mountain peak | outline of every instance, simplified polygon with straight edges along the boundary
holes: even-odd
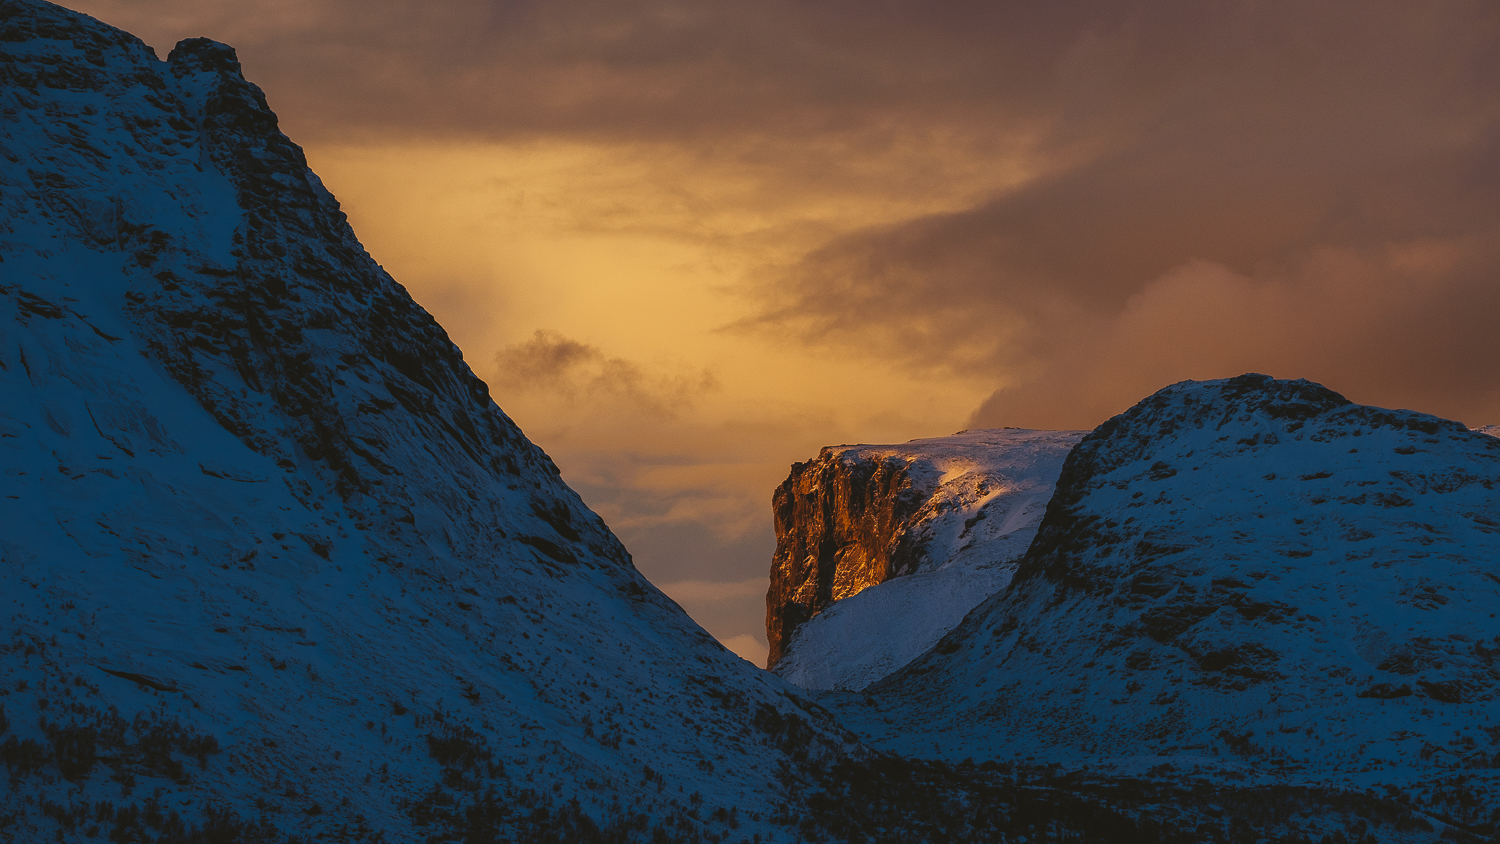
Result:
[[[1094,471],[1104,471],[1134,459],[1152,448],[1154,443],[1183,429],[1221,428],[1236,421],[1244,422],[1256,417],[1272,422],[1296,424],[1319,414],[1352,404],[1349,400],[1322,385],[1306,380],[1279,380],[1265,375],[1250,373],[1233,378],[1204,381],[1184,381],[1159,390],[1121,414],[1109,419],[1086,437],[1080,447],[1094,458],[1090,463]],[[1098,462],[1107,455],[1108,465]]]
[[[198,37],[180,40],[170,54],[167,60],[174,73],[178,75],[198,71],[213,72],[243,79],[242,69],[235,48],[208,38]]]
[[[118,799],[127,822],[145,799],[175,806],[190,823],[269,811],[288,838],[374,828],[395,839],[451,835],[478,811],[500,838],[538,839],[512,805],[547,814],[562,793],[574,817],[636,811],[707,828],[685,813],[777,804],[792,796],[781,772],[813,772],[824,757],[851,760],[864,752],[788,686],[726,651],[640,575],[623,546],[498,407],[443,329],[368,255],[229,47],[206,39],[184,40],[166,63],[120,31],[48,3],[0,0],[0,337],[0,471],[0,584],[13,637],[0,647],[0,676],[27,680],[7,685],[0,734],[32,755],[0,793],[0,835],[33,841],[54,836],[41,798],[60,794],[54,770],[92,797]],[[197,750],[198,765],[184,767],[159,745],[163,734]],[[772,822],[746,818],[764,836]]]
[[[926,655],[870,690],[889,705],[846,712],[879,747],[931,754],[935,743],[954,752],[1084,759],[1191,755],[1205,761],[1301,764],[1309,769],[1414,771],[1456,763],[1468,741],[1489,743],[1484,718],[1500,691],[1500,624],[1492,614],[1500,592],[1500,440],[1428,414],[1357,405],[1314,383],[1253,376],[1169,386],[1097,428],[1069,454],[1038,533],[1007,590],[981,605]],[[1375,734],[1352,725],[1381,723]]]
[[[1038,576],[1077,587],[1089,582],[1077,570],[1081,550],[1093,544],[1111,547],[1121,534],[1118,521],[1085,515],[1080,504],[1106,487],[1125,489],[1136,481],[1163,482],[1183,471],[1197,472],[1222,460],[1270,466],[1320,450],[1312,446],[1383,432],[1399,440],[1396,455],[1413,453],[1434,437],[1470,439],[1481,449],[1500,447],[1500,442],[1471,433],[1460,423],[1417,412],[1356,405],[1334,391],[1308,380],[1279,380],[1257,373],[1210,381],[1185,381],[1162,389],[1092,431],[1068,457],[1036,540],[1016,575],[1018,583]],[[1347,459],[1353,465],[1368,465],[1370,456]],[[1346,454],[1360,454],[1357,446]]]

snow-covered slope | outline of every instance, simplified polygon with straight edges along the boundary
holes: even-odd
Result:
[[[582,814],[690,834],[798,837],[768,818],[784,809],[806,770],[862,751],[781,682],[723,649],[637,573],[622,546],[493,402],[441,329],[368,257],[227,46],[200,39],[181,43],[166,63],[130,35],[43,2],[0,2],[0,530],[0,740],[11,786],[0,790],[0,839],[39,840],[58,834],[166,835],[174,823],[226,827],[242,821],[309,838],[412,840],[459,829],[526,838],[542,827],[578,831]]]
[[[369,257],[225,45],[186,41],[163,63],[130,35],[36,0],[0,0],[0,620],[0,763],[0,840],[161,842],[422,841],[1011,841],[1069,832],[1092,840],[1139,841],[1139,832],[1228,826],[1192,792],[1091,791],[1068,783],[1018,782],[1007,771],[926,764],[871,754],[790,686],[723,650],[635,571],[622,547],[492,401],[441,329]]]
[[[1089,434],[1068,457],[1041,527],[1008,589],[980,606],[931,651],[860,698],[839,698],[846,724],[880,747],[939,758],[1027,759],[1096,765],[1145,758],[1139,769],[1164,761],[1320,777],[1335,773],[1365,782],[1401,782],[1458,771],[1492,789],[1500,757],[1500,443],[1497,439],[1425,414],[1359,406],[1316,384],[1249,375],[1224,381],[1186,382],[1164,389]]]
[[[796,628],[782,658],[772,666],[776,674],[804,688],[858,690],[877,681],[928,650],[982,600],[1004,588],[1035,533],[1066,455],[1084,433],[998,429],[973,431],[893,445],[862,445],[825,448],[816,460],[801,466],[778,494],[778,500],[798,492],[817,506],[790,508],[791,518],[777,520],[782,548],[813,544],[802,538],[818,526],[806,524],[808,511],[827,521],[826,490],[840,487],[843,477],[889,475],[899,479],[899,491],[912,501],[905,507],[892,503],[899,496],[844,496],[851,513],[843,521],[853,525],[889,523],[878,573],[886,578],[870,585],[845,573],[855,567],[848,545],[824,541],[820,552],[832,562],[831,602]],[[806,490],[794,489],[801,475],[819,481]]]

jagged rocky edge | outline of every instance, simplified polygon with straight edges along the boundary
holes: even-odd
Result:
[[[793,464],[788,477],[773,493],[773,519],[778,542],[771,565],[771,582],[767,595],[768,668],[774,668],[784,654],[798,628],[847,592],[885,581],[899,572],[916,567],[904,528],[937,486],[930,468],[893,455],[878,459],[862,459],[855,450],[824,448],[815,460]],[[861,551],[858,563],[845,551],[846,547]]]

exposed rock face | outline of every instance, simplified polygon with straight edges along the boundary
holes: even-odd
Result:
[[[771,667],[807,688],[847,688],[876,680],[928,647],[978,601],[1004,586],[1016,560],[1032,538],[1064,456],[1082,433],[1006,430],[974,431],[897,445],[861,445],[824,448],[816,460],[796,464],[773,498],[778,545],[773,560],[766,612]],[[837,627],[879,628],[881,632],[831,628],[798,645],[799,659],[784,663],[803,627],[830,607],[890,580],[946,570],[942,583],[922,581],[939,602],[930,606],[916,595],[887,593],[859,602],[870,610],[847,609]]]
[[[1388,776],[1496,764],[1492,715],[1500,690],[1500,440],[1425,414],[1359,406],[1316,384],[1249,375],[1223,381],[1185,382],[1159,392],[1090,433],[1068,457],[1040,529],[1007,589],[975,610],[933,650],[872,689],[881,705],[845,707],[850,723],[878,746],[951,757],[1094,759],[1162,756],[1295,764],[1322,771],[1385,770]]]
[[[768,668],[774,668],[781,659],[795,629],[838,598],[848,596],[891,577],[897,536],[925,499],[927,490],[915,488],[904,461],[841,460],[836,449],[824,449],[817,460],[793,465],[790,476],[772,494],[777,546],[773,558],[767,604]]]

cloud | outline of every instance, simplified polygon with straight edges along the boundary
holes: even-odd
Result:
[[[975,412],[971,426],[1060,424],[1086,428],[1163,386],[1185,378],[1206,379],[1253,371],[1321,380],[1360,402],[1411,407],[1477,421],[1500,417],[1500,382],[1495,379],[1491,334],[1481,323],[1500,311],[1500,292],[1487,268],[1481,275],[1462,266],[1479,248],[1439,241],[1371,251],[1326,247],[1302,256],[1293,265],[1246,275],[1214,262],[1192,261],[1147,283],[1106,326],[1048,359],[1043,375],[996,392]]]
[[[538,330],[530,340],[502,348],[494,358],[494,387],[501,393],[541,393],[575,402],[584,402],[596,406],[603,400],[614,400],[648,416],[668,418],[691,406],[704,394],[718,389],[718,381],[710,370],[649,373],[639,365],[623,358],[610,356],[597,347],[567,338],[554,332]]]
[[[1058,99],[1046,111],[1052,157],[1036,178],[956,212],[927,215],[847,234],[758,279],[763,310],[746,324],[790,334],[812,344],[854,347],[916,366],[991,375],[999,388],[970,423],[1089,427],[1161,386],[1186,377],[1220,377],[1250,370],[1316,378],[1369,402],[1406,405],[1482,422],[1500,415],[1500,370],[1492,365],[1493,323],[1500,311],[1500,26],[1495,6],[1209,4],[1176,23],[1162,16],[1173,4],[1156,2],[1118,26],[1080,29],[1070,47],[1038,70]]]
[[[182,37],[207,36],[235,45],[252,77],[277,94],[272,101],[316,140],[340,139],[357,132],[499,139],[561,136],[706,142],[746,136],[808,139],[837,136],[873,145],[934,126],[961,127],[980,144],[1030,119],[1048,117],[1065,98],[1067,116],[1130,120],[1131,85],[1107,83],[1134,55],[1121,40],[1139,39],[1166,75],[1241,35],[1234,24],[1241,18],[1275,18],[1296,4],[1266,4],[1258,16],[1239,3],[1216,19],[1189,0],[1152,3],[999,4],[974,0],[937,5],[910,0],[877,5],[845,0],[812,4],[786,0],[747,0],[708,4],[684,0],[321,0],[203,3],[192,0],[75,0],[76,7],[137,33],[163,53]],[[1340,8],[1380,17],[1383,4],[1346,2]]]
[[[608,365],[608,358],[596,347],[568,339],[553,332],[538,330],[530,341],[510,346],[497,353],[495,362],[503,384],[521,389],[541,388],[571,390],[574,372],[585,367],[602,369]],[[618,361],[616,368],[628,368],[634,376],[639,370],[624,361]]]
[[[801,130],[815,135],[889,123],[886,110],[895,99],[934,114],[953,109],[1021,63],[1044,22],[1033,10],[996,10],[983,3],[957,4],[949,14],[918,3],[893,4],[881,11],[853,2],[810,4],[781,0],[704,4],[682,0],[514,0],[502,3],[485,0],[309,0],[295,4],[263,0],[252,8],[175,1],[83,0],[77,6],[136,32],[164,53],[179,37],[206,35],[235,45],[253,76],[282,91],[281,104],[308,127],[334,134],[357,127],[379,132],[510,137],[535,133],[669,138]],[[1015,31],[1030,22],[1025,38]]]

